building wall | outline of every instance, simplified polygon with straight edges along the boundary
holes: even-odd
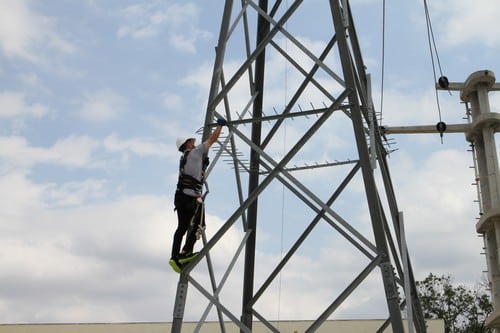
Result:
[[[0,324],[0,333],[167,333],[171,331],[171,323],[77,323],[73,324]],[[335,320],[331,321],[327,321],[315,332],[320,333],[350,333],[354,332],[359,333],[374,333],[382,324],[383,320]],[[312,321],[280,321],[279,324],[273,323],[283,333],[303,333],[312,323]],[[427,320],[428,333],[440,333],[444,332],[444,322],[441,320]],[[220,327],[218,322],[207,322],[201,327],[200,333],[208,333],[221,332]],[[193,332],[198,324],[189,322],[183,324],[182,332],[185,333]],[[270,332],[263,324],[259,322],[254,324],[253,328],[253,332],[258,333]],[[239,333],[239,329],[233,323],[226,323],[225,328],[227,333]],[[393,332],[390,327],[383,332]]]

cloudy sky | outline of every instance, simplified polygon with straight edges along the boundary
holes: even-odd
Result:
[[[199,1],[50,1],[4,0],[0,1],[0,296],[0,323],[155,321],[171,321],[178,275],[168,267],[172,235],[177,223],[172,203],[178,164],[175,138],[195,132],[203,124],[214,56],[224,1],[203,0]],[[389,162],[400,210],[404,211],[408,242],[417,281],[430,274],[451,274],[456,282],[474,286],[482,279],[485,266],[481,240],[474,231],[478,214],[472,157],[463,134],[434,135],[393,135],[396,151],[390,155]],[[383,125],[433,125],[439,121],[426,28],[423,1],[387,1],[383,117]],[[488,69],[500,73],[499,1],[433,0],[429,6],[442,70],[450,81],[463,82],[474,71]],[[344,285],[335,281],[350,281],[359,267],[351,248],[334,238],[322,238],[318,245],[297,257],[292,267],[259,307],[270,319],[312,319],[320,313]],[[280,206],[267,216],[258,241],[257,282],[266,274],[301,228],[293,224],[297,216],[310,216],[310,212],[302,212],[278,185],[267,194]],[[367,69],[372,75],[375,107],[381,109],[382,0],[352,0],[354,17]],[[211,176],[207,212],[208,231],[210,235],[232,214],[236,198],[231,167],[220,161]],[[371,293],[360,293],[356,300],[345,306],[336,318],[381,318],[387,313]],[[460,103],[458,93],[439,92],[441,119],[450,124],[464,122],[464,105]],[[222,272],[242,237],[241,230],[233,228],[211,255],[216,269]],[[308,23],[321,17],[313,5],[320,0],[309,0],[302,31],[294,31],[312,45],[323,45],[329,34],[323,40],[314,35],[322,26]],[[239,311],[241,268],[236,268],[224,296]],[[195,291],[190,291],[185,319],[196,320],[206,305]],[[325,153],[338,148],[340,158],[353,157],[357,152],[344,153],[351,146],[323,137]],[[283,90],[284,80],[278,76],[269,82],[269,89]],[[367,281],[368,289],[381,289],[378,273]],[[500,112],[500,97],[490,94],[492,111]],[[291,122],[287,129],[287,141],[300,130]],[[299,298],[302,306],[287,306]],[[367,217],[359,208],[355,218]],[[204,277],[202,268],[194,276]]]

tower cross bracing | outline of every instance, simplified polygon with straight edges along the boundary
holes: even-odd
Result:
[[[232,166],[225,176],[232,189],[215,195],[226,196],[231,212],[222,226],[210,237],[203,235],[203,249],[193,262],[181,272],[174,309],[172,332],[181,332],[189,287],[194,287],[208,304],[200,319],[200,328],[210,311],[215,311],[224,332],[224,320],[228,319],[237,324],[242,332],[251,332],[253,321],[258,320],[267,326],[270,332],[280,332],[266,303],[293,293],[298,301],[307,295],[307,288],[327,288],[330,293],[317,302],[320,307],[313,315],[315,320],[306,332],[314,332],[328,319],[352,304],[357,304],[367,285],[376,285],[386,310],[387,320],[379,330],[391,327],[394,332],[403,332],[403,313],[410,302],[408,315],[418,333],[426,331],[418,300],[410,260],[403,260],[402,252],[406,253],[406,244],[401,234],[402,215],[398,208],[386,158],[390,148],[379,131],[376,112],[371,99],[370,77],[366,72],[348,0],[312,1],[227,1],[224,5],[203,130],[203,139],[207,138],[218,117],[227,118],[228,135],[220,140],[218,151],[212,162],[224,160]],[[319,280],[305,287],[301,294],[299,290],[285,290],[280,281],[296,271],[301,257],[320,258],[320,245],[324,242],[336,250],[313,267],[301,267],[305,270],[315,269]],[[279,206],[287,208],[282,210],[282,228],[294,234],[274,261],[266,260],[266,267],[261,266],[261,230],[273,227],[272,222],[280,219]],[[221,273],[215,266],[211,253],[223,245],[225,236],[234,229],[241,233],[240,242]],[[231,294],[242,292],[239,308],[226,302],[225,286],[239,268],[242,276],[238,291],[231,289]],[[343,273],[343,260],[348,260],[355,269]],[[342,289],[330,288],[334,281]],[[310,17],[311,5],[317,15]],[[275,232],[272,237],[279,238],[281,233]],[[208,274],[195,274],[202,269]]]

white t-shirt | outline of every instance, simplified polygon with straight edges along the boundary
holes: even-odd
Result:
[[[186,161],[183,168],[183,173],[192,177],[199,181],[203,180],[202,179],[203,169],[203,155],[208,152],[204,143],[201,143],[191,150],[187,155]],[[192,196],[197,196],[197,193],[193,189],[185,188],[182,191],[186,194]]]

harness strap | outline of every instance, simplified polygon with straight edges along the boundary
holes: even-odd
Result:
[[[194,190],[196,193],[201,194],[203,185],[203,182],[199,181],[193,177],[189,175],[184,174],[180,174],[178,180],[177,186],[177,190],[190,189]]]
[[[184,167],[186,163],[188,155],[191,151],[186,151],[180,159],[179,168],[179,174],[177,186],[177,190],[191,189],[201,196],[204,180],[204,175],[205,171],[209,164],[209,159],[207,155],[203,160],[202,171],[202,179],[198,180],[191,176],[184,173]]]

